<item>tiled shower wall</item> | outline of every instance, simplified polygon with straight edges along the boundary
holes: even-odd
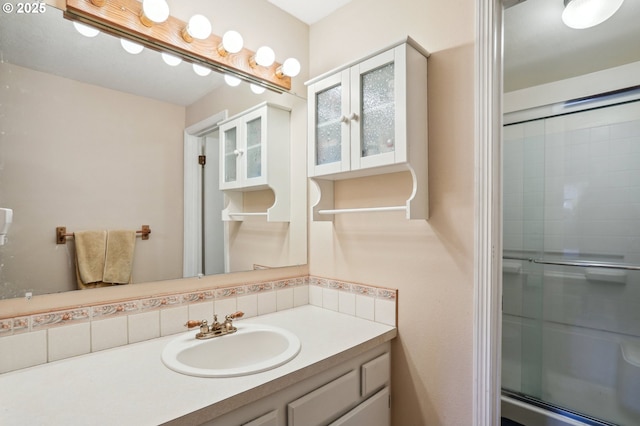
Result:
[[[14,318],[0,319],[0,373],[6,372],[67,358],[186,331],[184,324],[190,319],[212,319],[214,312],[222,316],[239,310],[244,312],[245,319],[309,304],[392,326],[396,325],[397,290],[315,277],[304,276],[294,278],[268,282],[251,283],[239,286],[220,288],[187,293],[180,293],[103,305],[91,306]]]

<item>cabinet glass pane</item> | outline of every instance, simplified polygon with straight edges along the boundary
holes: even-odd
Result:
[[[261,176],[261,168],[262,162],[261,153],[262,149],[261,128],[262,121],[260,117],[259,117],[246,123],[247,139],[247,155],[246,160],[247,174],[247,178],[255,178]]]
[[[365,157],[395,151],[395,118],[394,83],[394,62],[361,75],[361,156]]]
[[[234,151],[237,149],[237,128],[232,128],[225,131],[224,160],[224,182],[233,182],[237,180],[237,156]]]
[[[342,114],[341,107],[341,86],[337,85],[316,94],[316,127],[315,131],[316,135],[316,165],[326,164],[341,161],[341,123],[340,118]]]

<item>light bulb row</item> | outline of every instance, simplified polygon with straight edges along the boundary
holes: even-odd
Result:
[[[140,21],[144,26],[149,27],[166,22],[170,16],[169,6],[165,0],[143,0],[140,15]],[[182,39],[188,43],[192,43],[195,39],[205,40],[211,36],[212,26],[208,18],[200,14],[196,14],[191,17],[181,32]],[[236,31],[230,30],[225,32],[216,50],[219,55],[223,57],[238,53],[243,49],[244,43],[242,36]],[[275,53],[269,46],[261,46],[249,60],[249,64],[252,68],[259,67],[271,67],[275,61]],[[300,63],[294,58],[288,58],[274,72],[279,79],[285,76],[296,77],[300,71]],[[128,52],[135,54],[142,50],[142,46],[132,42],[123,43],[123,47]],[[99,30],[81,24],[84,28],[75,27],[84,35],[92,37],[98,34]],[[105,4],[105,0],[90,0],[93,5],[101,7]],[[174,65],[175,59],[171,58],[167,63]]]
[[[140,54],[145,46],[127,39],[121,38],[120,43],[124,50],[131,54]],[[87,37],[94,37],[98,35],[100,31],[92,27],[74,21],[74,26],[78,32]],[[179,65],[182,61],[180,57],[164,52],[160,54],[166,65],[175,66]],[[206,77],[211,73],[212,69],[193,62],[192,66],[195,73],[200,76]],[[266,55],[267,59],[274,54],[272,50],[267,47],[269,51],[265,52],[264,48],[258,49],[256,61],[261,66],[260,61],[265,59],[261,58]],[[237,86],[241,83],[241,79],[228,74],[224,76],[225,83],[233,87]],[[265,87],[253,83],[249,84],[253,93],[260,94],[265,92]],[[273,58],[270,63],[273,63]]]

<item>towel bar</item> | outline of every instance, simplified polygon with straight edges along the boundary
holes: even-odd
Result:
[[[56,244],[66,244],[66,237],[74,237],[74,233],[67,233],[66,227],[62,226],[56,228]],[[148,240],[151,232],[149,225],[142,225],[140,230],[135,231],[137,234],[141,234],[141,240]]]

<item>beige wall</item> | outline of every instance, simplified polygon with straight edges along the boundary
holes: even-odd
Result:
[[[2,267],[0,274],[4,297],[22,296],[25,288],[37,294],[75,289],[74,244],[55,245],[55,227],[66,226],[69,232],[90,229],[137,229],[144,224],[151,225],[152,235],[148,242],[137,239],[133,275],[134,283],[181,277],[183,236],[182,137],[186,110],[182,107],[82,83],[12,65],[0,62],[1,95],[3,104],[2,131],[0,142],[0,206],[14,208],[14,222],[10,231],[10,241],[2,247]]]
[[[393,345],[393,425],[471,425],[472,406],[474,186],[473,80],[474,76],[474,3],[470,0],[451,1],[421,0],[408,1],[355,0],[310,29],[310,69],[314,76],[370,53],[410,35],[432,54],[429,60],[429,169],[430,219],[426,221],[406,221],[401,213],[380,213],[339,216],[334,223],[310,223],[310,274],[399,288],[398,338]],[[386,178],[376,177],[340,182],[335,188],[336,204],[345,207],[357,196],[359,204],[372,203],[379,197],[388,205],[404,200],[408,189],[407,177],[400,174]]]

